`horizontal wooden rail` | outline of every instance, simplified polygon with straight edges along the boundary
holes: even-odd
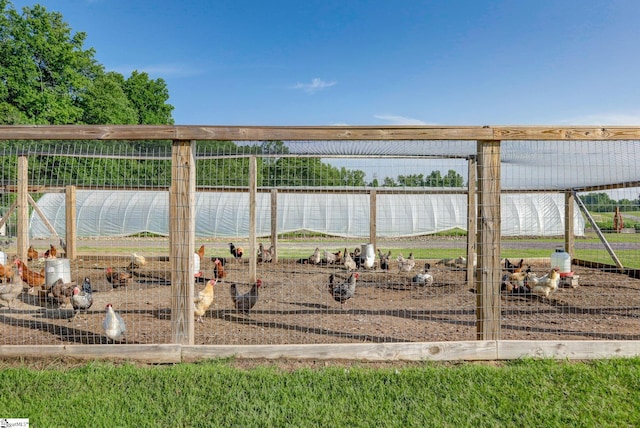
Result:
[[[440,140],[640,140],[640,127],[625,127],[617,126],[595,127],[503,126],[472,126],[464,127],[442,126],[254,126],[131,125],[0,125],[0,140],[226,140],[239,141],[300,140]]]

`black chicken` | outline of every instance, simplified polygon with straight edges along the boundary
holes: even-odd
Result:
[[[246,314],[254,307],[258,300],[259,296],[259,289],[262,285],[262,279],[257,279],[250,290],[250,291],[244,294],[240,294],[237,290],[237,287],[235,283],[232,283],[230,287],[230,292],[232,300],[236,309],[245,313]]]
[[[332,273],[329,278],[329,291],[335,300],[341,304],[341,306],[349,299],[353,297],[355,293],[356,285],[356,281],[359,277],[359,273],[355,272],[349,276],[346,282],[340,284],[334,285],[335,277]]]
[[[233,257],[238,261],[242,258],[243,254],[243,248],[241,247],[236,247],[233,243],[229,243],[230,252]]]

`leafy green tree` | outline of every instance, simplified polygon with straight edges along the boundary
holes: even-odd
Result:
[[[383,186],[386,187],[397,187],[397,184],[393,178],[389,177],[385,177],[383,182]]]
[[[443,186],[446,187],[463,187],[464,183],[464,181],[463,177],[454,170],[450,169],[444,177],[443,180]]]
[[[604,212],[613,211],[616,205],[615,201],[610,198],[608,194],[604,193],[589,193],[580,197],[588,211],[593,212]]]
[[[403,175],[400,175],[397,177],[397,181],[400,186],[407,187],[417,187],[424,186],[425,181],[424,180],[424,174],[412,174],[407,176]]]
[[[109,72],[95,78],[86,91],[80,104],[83,110],[83,122],[89,124],[138,124],[138,113],[136,109],[132,104],[123,90],[124,80],[123,76],[118,73],[113,72]]]
[[[166,125],[174,123],[171,113],[174,107],[167,103],[169,96],[169,92],[166,84],[164,80],[160,78],[155,80],[149,78],[149,75],[145,72],[140,73],[135,70],[131,75],[124,83],[123,89],[132,105],[138,111],[138,124],[155,125]]]

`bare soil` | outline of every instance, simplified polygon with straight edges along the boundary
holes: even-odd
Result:
[[[241,291],[248,291],[249,264],[230,260],[226,263],[227,278],[216,285],[214,302],[201,322],[195,322],[196,344],[282,344],[394,342],[476,340],[476,291],[465,281],[466,271],[433,264],[434,283],[427,287],[411,285],[411,277],[419,270],[401,274],[393,262],[390,271],[361,270],[355,296],[343,305],[333,300],[328,291],[328,278],[331,272],[344,279],[349,274],[341,267],[300,264],[291,259],[257,266],[257,276],[263,280],[259,303],[246,315],[234,309],[229,292],[230,282],[236,282]],[[102,255],[71,262],[72,280],[80,283],[86,275],[93,284],[95,301],[91,309],[72,320],[73,310],[52,301],[43,294],[24,291],[12,309],[0,305],[1,345],[93,344],[109,342],[102,330],[105,304],[111,303],[127,322],[127,332],[123,343],[153,344],[171,342],[171,292],[169,262],[152,260],[135,272],[135,282],[125,287],[114,288],[106,281],[105,270],[108,265],[124,271],[128,262]],[[640,280],[621,274],[574,266],[579,285],[575,287],[563,287],[547,298],[528,294],[501,294],[501,338],[523,340],[640,340]],[[213,262],[206,258],[203,263],[203,277],[195,283],[195,294],[204,287],[204,280],[212,275]],[[545,274],[549,266],[532,263],[532,269],[539,274]],[[41,269],[42,262],[29,262],[32,268]]]

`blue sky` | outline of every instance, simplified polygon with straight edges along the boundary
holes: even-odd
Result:
[[[477,0],[403,1],[315,0],[267,1],[63,0],[35,1],[12,1],[17,9],[38,3],[61,14],[74,32],[87,32],[85,47],[96,49],[96,58],[108,70],[117,71],[128,77],[132,70],[147,71],[152,78],[162,78],[167,82],[176,125],[397,125],[406,124],[459,125],[640,125],[640,54],[640,3],[636,0]]]

